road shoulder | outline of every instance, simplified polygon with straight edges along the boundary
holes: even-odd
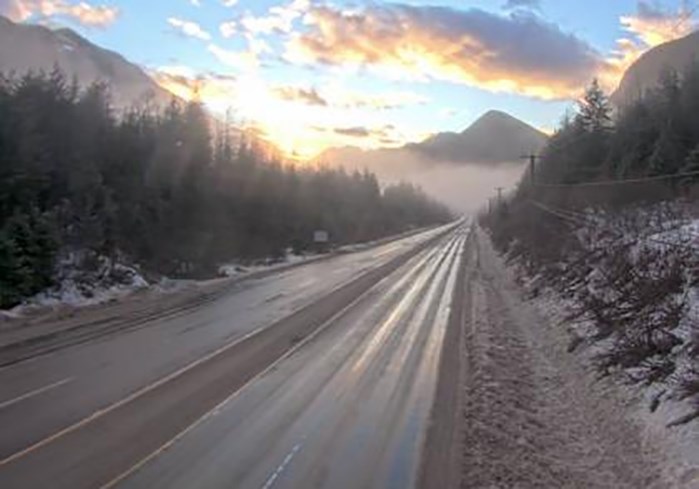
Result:
[[[450,432],[445,426],[451,423],[452,434],[436,440],[428,435],[420,487],[518,488],[617,489],[688,487],[671,485],[664,475],[665,456],[661,447],[641,436],[638,423],[612,385],[598,380],[581,359],[567,352],[568,340],[564,329],[539,313],[530,303],[526,302],[484,233],[479,230],[470,242],[470,255],[466,263],[468,282],[465,286],[458,370],[453,359],[443,358],[440,386],[448,385],[459,393],[450,396],[437,392],[433,423],[444,433]],[[451,345],[444,354],[453,356],[456,349]],[[441,402],[452,402],[452,407],[443,406]]]

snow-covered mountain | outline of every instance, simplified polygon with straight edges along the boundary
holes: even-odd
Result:
[[[137,104],[149,100],[158,105],[168,104],[173,98],[172,94],[158,85],[143,69],[127,60],[119,54],[102,48],[90,42],[72,30],[65,28],[55,30],[38,25],[16,23],[0,15],[0,72],[7,73],[13,72],[19,75],[31,70],[36,71],[40,70],[49,71],[58,66],[70,78],[75,77],[81,85],[87,85],[95,81],[105,82],[109,84],[115,105],[121,107]]]

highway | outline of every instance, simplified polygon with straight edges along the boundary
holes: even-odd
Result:
[[[34,343],[1,349],[8,360],[0,373],[0,487],[6,488],[171,488],[415,488],[439,372],[440,357],[468,234],[467,226],[462,223],[257,278],[241,281],[215,300],[129,328],[56,349],[41,349]]]

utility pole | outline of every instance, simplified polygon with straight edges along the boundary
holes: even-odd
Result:
[[[536,164],[537,160],[541,159],[541,156],[531,153],[533,154],[525,155],[521,156],[521,159],[529,160],[529,171],[530,183],[534,186],[536,174]]]

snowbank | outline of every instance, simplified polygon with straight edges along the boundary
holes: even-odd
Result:
[[[56,270],[56,279],[57,285],[26,300],[20,305],[8,311],[2,311],[6,317],[19,317],[23,315],[41,310],[62,307],[83,307],[113,301],[138,291],[148,288],[150,285],[137,266],[122,262],[123,257],[113,258],[107,257],[82,250],[65,253],[59,260]]]

